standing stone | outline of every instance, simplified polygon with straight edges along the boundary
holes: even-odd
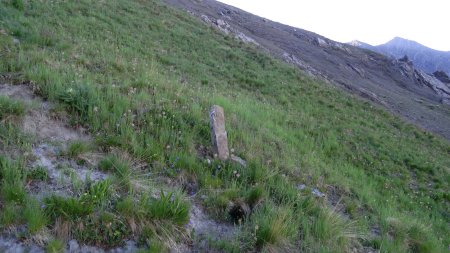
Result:
[[[224,112],[223,108],[217,105],[213,105],[211,109],[210,114],[210,122],[212,141],[214,152],[220,160],[227,160],[229,157],[229,153],[227,137],[227,133],[225,129],[225,123]]]

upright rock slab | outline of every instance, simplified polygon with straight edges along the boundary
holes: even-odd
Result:
[[[214,152],[220,160],[227,160],[229,157],[229,153],[227,137],[227,133],[225,129],[225,121],[224,112],[223,108],[217,105],[213,105],[210,111],[210,122],[212,141]]]

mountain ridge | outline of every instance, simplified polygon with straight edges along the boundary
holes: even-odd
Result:
[[[444,71],[448,75],[450,75],[450,51],[443,51],[434,49],[426,46],[415,41],[399,37],[395,37],[384,44],[376,45],[372,45],[359,41],[353,41],[348,43],[351,45],[371,50],[388,56],[397,59],[406,55],[413,62],[415,66],[423,70],[428,73],[433,73],[437,71]]]

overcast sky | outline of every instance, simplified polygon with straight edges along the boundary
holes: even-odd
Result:
[[[450,51],[450,0],[378,0],[374,1],[362,0],[218,0],[220,1],[266,18],[286,24],[311,31],[340,42],[348,42],[354,40],[359,40],[374,45],[382,44],[397,36],[416,41],[429,47],[440,50]]]

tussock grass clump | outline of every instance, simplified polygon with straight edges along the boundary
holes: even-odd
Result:
[[[114,177],[113,183],[117,185],[120,190],[126,191],[139,190],[148,190],[145,180],[149,181],[148,177],[144,176],[142,171],[146,166],[146,164],[138,159],[131,158],[128,154],[121,152],[116,152],[116,154],[112,154],[106,157],[99,162],[98,168],[103,171],[108,171],[113,173]]]
[[[311,226],[311,232],[312,240],[317,241],[317,247],[322,249],[326,248],[322,245],[331,245],[327,247],[331,249],[334,247],[344,250],[349,251],[353,245],[354,246],[357,239],[364,238],[364,236],[360,231],[357,226],[354,222],[347,221],[338,213],[334,210],[329,208],[323,208],[318,211],[319,215],[308,225],[302,224],[306,227]]]
[[[27,225],[28,231],[32,234],[34,234],[38,232],[45,227],[48,223],[48,219],[43,209],[38,202],[34,199],[28,199],[24,210],[24,214],[23,215]]]
[[[8,117],[15,116],[17,117],[22,116],[25,114],[25,105],[22,103],[2,95],[0,95],[0,121],[4,120]]]
[[[134,200],[132,196],[127,196],[117,201],[115,209],[124,217],[132,219],[137,218],[143,214],[143,212],[140,205]]]
[[[1,181],[0,190],[1,196],[0,194],[0,199],[2,199],[6,202],[10,202],[23,203],[26,197],[26,192],[23,185],[25,178],[23,174],[23,168],[19,164],[11,162],[5,158],[0,157],[0,177]]]
[[[413,220],[407,220],[391,217],[387,217],[382,225],[382,229],[386,231],[388,235],[375,242],[382,251],[395,252],[419,252],[423,253],[440,252],[442,250],[439,246],[438,242],[431,236],[429,230],[430,228]]]
[[[267,205],[252,213],[251,222],[249,228],[255,241],[256,247],[264,251],[270,252],[289,251],[293,246],[293,242],[297,235],[298,231],[297,223],[294,218],[292,211],[285,207],[275,207]]]
[[[14,153],[15,150],[23,153],[29,150],[31,146],[30,141],[31,139],[29,135],[23,133],[15,122],[3,122],[0,119],[0,152],[3,152],[3,154],[7,154],[9,152]]]
[[[41,236],[37,235],[48,225],[48,219],[41,206],[35,198],[29,197],[25,189],[24,184],[26,178],[26,174],[20,164],[9,160],[0,156],[0,227],[7,227],[16,226],[22,224],[26,224],[27,228],[28,236],[32,237],[32,240],[36,239]]]
[[[101,246],[105,248],[115,247],[124,245],[125,240],[128,238],[130,233],[129,228],[121,217],[109,212],[103,211],[99,213],[94,215],[90,215],[83,219],[76,225],[73,233],[75,238],[82,242],[90,245],[94,245]]]
[[[73,141],[75,142],[71,142],[67,148],[65,155],[71,158],[79,158],[80,156],[93,150],[93,147],[91,143],[84,141]]]
[[[95,91],[95,87],[87,85],[78,85],[76,86],[68,87],[67,89],[61,90],[57,93],[58,100],[65,104],[70,112],[75,113],[81,117],[81,119],[87,119],[89,112],[93,111],[93,106],[97,101],[96,96],[97,92]]]
[[[15,203],[8,203],[3,205],[0,209],[0,228],[7,228],[13,225],[15,225],[21,222],[22,221],[22,217],[21,213],[22,207],[21,207]]]
[[[126,197],[117,202],[116,209],[126,220],[133,234],[137,236],[139,243],[151,248],[158,244],[157,248],[165,250],[175,245],[177,241],[187,240],[188,236],[184,231],[183,227],[189,220],[189,212],[190,206],[188,202],[184,200],[180,192],[171,192],[167,193],[161,192],[159,198],[148,197],[144,195],[137,201],[130,196]],[[163,245],[158,242],[164,242]]]
[[[56,220],[58,218],[62,218],[68,221],[74,222],[79,218],[81,218],[90,214],[94,211],[94,207],[92,203],[88,201],[83,201],[82,199],[72,198],[74,197],[65,198],[61,196],[51,195],[53,196],[48,197],[44,199],[45,207],[45,212],[52,220]]]
[[[171,192],[166,194],[161,191],[159,199],[150,199],[145,206],[146,212],[146,216],[151,219],[160,220],[166,220],[171,222],[176,225],[180,226],[186,224],[189,220],[189,210],[190,206],[187,202],[183,200],[181,194]]]
[[[131,181],[134,175],[133,176],[134,170],[133,172],[132,164],[126,159],[122,159],[116,156],[111,155],[100,161],[98,166],[100,170],[106,171],[110,171],[114,174],[116,181],[120,188],[127,190],[131,190]]]
[[[21,184],[16,181],[16,182],[13,183],[9,182],[4,182],[1,187],[0,191],[2,195],[2,199],[7,202],[12,202],[23,203],[26,197],[26,192],[24,188]]]
[[[263,201],[266,197],[266,193],[264,188],[261,186],[256,186],[252,188],[251,188],[246,195],[246,201],[248,204],[252,209],[256,207],[258,205],[263,202]]]
[[[47,181],[49,178],[48,172],[47,168],[40,166],[38,166],[28,171],[27,172],[27,179],[30,180],[34,180]]]
[[[54,239],[54,240],[49,241],[45,248],[46,252],[47,253],[60,253],[64,252],[66,245],[67,244],[58,239]]]
[[[83,194],[82,199],[87,202],[91,203],[95,205],[103,205],[110,200],[111,194],[112,192],[111,181],[108,179],[105,180],[96,182],[90,186],[87,192]]]

